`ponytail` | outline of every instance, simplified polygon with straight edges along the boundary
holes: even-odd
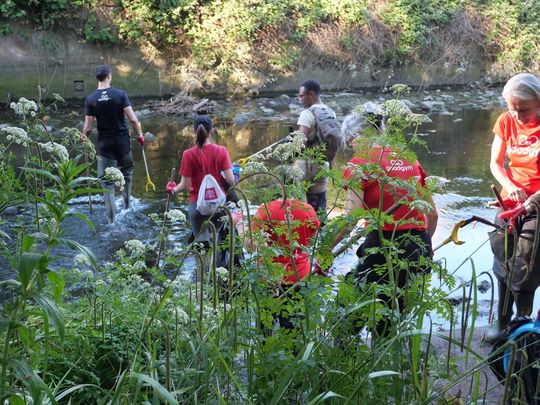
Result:
[[[202,148],[206,142],[210,134],[205,128],[203,124],[199,124],[197,128],[196,129],[196,143],[199,148]]]

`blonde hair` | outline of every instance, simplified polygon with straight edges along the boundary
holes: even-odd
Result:
[[[502,96],[508,101],[510,97],[516,97],[523,100],[536,100],[540,101],[540,80],[535,75],[527,73],[521,73],[510,78],[503,88]]]

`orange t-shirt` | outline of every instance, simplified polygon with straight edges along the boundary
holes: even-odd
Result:
[[[514,183],[522,188],[530,195],[540,190],[540,123],[536,123],[532,125],[521,125],[513,118],[509,112],[505,112],[499,116],[493,129],[494,134],[501,138],[506,147],[506,154],[509,160],[508,167],[506,171],[508,176]],[[507,195],[506,190],[503,190],[503,196]]]
[[[253,222],[253,229],[261,229],[269,234],[270,241],[271,245],[276,247],[283,252],[287,252],[290,248],[291,243],[288,236],[288,231],[284,229],[287,225],[286,214],[291,225],[291,234],[294,241],[298,246],[293,252],[294,261],[300,280],[310,273],[310,264],[307,249],[311,239],[318,231],[320,223],[314,210],[309,204],[296,199],[292,199],[283,204],[283,200],[276,200],[263,204],[256,213]],[[273,263],[280,263],[285,269],[283,277],[283,281],[289,283],[294,283],[298,282],[290,256],[283,254],[273,258]]]

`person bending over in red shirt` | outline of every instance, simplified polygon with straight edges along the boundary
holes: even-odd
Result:
[[[260,263],[267,266],[270,271],[277,269],[281,278],[279,291],[275,298],[286,298],[298,290],[294,285],[311,273],[311,261],[308,249],[312,240],[319,230],[320,222],[313,207],[307,203],[294,198],[285,200],[281,199],[262,204],[254,216],[251,229],[253,233],[264,233],[267,239],[267,243],[276,253],[271,257],[260,259]],[[292,315],[284,310],[276,314],[281,326],[288,329],[293,329]],[[252,243],[250,238],[246,238],[245,246],[249,250],[255,250],[259,248],[256,243]]]

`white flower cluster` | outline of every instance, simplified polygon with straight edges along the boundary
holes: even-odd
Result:
[[[301,153],[305,147],[306,137],[302,132],[296,131],[289,135],[290,142],[282,143],[276,146],[272,151],[267,154],[267,158],[273,158],[282,161],[286,161],[294,158]]]
[[[180,323],[187,324],[189,321],[189,317],[187,313],[182,309],[180,308],[176,308],[175,311],[175,316],[178,320]]]
[[[140,256],[144,254],[146,249],[144,243],[138,240],[134,239],[132,240],[126,241],[124,245],[126,249],[130,254],[131,257],[136,257]]]
[[[124,177],[122,173],[118,168],[113,167],[109,167],[104,170],[106,171],[105,172],[104,179],[107,180],[114,182],[115,186],[119,187],[120,191],[124,190],[125,181]]]
[[[429,123],[433,121],[426,115],[424,114],[419,114],[411,113],[408,117],[409,122],[413,123],[411,124],[419,125],[425,123]]]
[[[52,155],[57,157],[59,161],[65,161],[69,159],[69,154],[65,146],[62,145],[54,142],[48,141],[50,142],[44,143],[39,143],[39,146],[44,150]]]
[[[269,171],[265,164],[261,161],[257,160],[250,160],[242,169],[245,175],[255,173],[263,172],[267,172]]]
[[[180,210],[178,209],[170,209],[166,214],[167,218],[172,222],[184,222],[186,221],[186,217],[184,213]]]
[[[78,254],[74,256],[73,263],[75,266],[82,267],[90,267],[91,265],[91,263],[89,259],[86,255],[82,254]]]
[[[159,214],[155,213],[152,213],[148,215],[149,219],[153,222],[158,225],[161,225],[162,219]]]
[[[383,111],[383,115],[393,117],[409,117],[412,113],[408,105],[404,102],[400,100],[391,99],[384,102],[382,106]]]
[[[7,140],[11,142],[15,142],[17,144],[27,147],[30,140],[30,139],[27,133],[24,129],[17,127],[4,127],[6,128],[2,128],[2,131],[7,133]]]
[[[404,84],[395,84],[390,87],[390,92],[391,90],[393,94],[398,95],[402,94],[409,93],[411,89],[410,88],[408,85]]]
[[[228,271],[226,268],[222,267],[217,267],[216,269],[216,273],[218,276],[219,277],[225,280],[227,279],[228,275]]]
[[[25,115],[29,113],[33,117],[35,116],[38,109],[38,107],[35,101],[26,99],[27,98],[21,97],[17,103],[13,102],[10,103],[10,108],[13,109],[16,114],[21,115]]]
[[[134,263],[132,267],[134,268],[132,269],[138,272],[145,270],[146,270],[146,265],[144,261],[143,260],[139,260]]]

